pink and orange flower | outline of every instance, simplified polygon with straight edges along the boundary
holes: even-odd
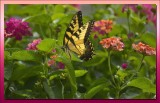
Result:
[[[100,43],[103,47],[104,48],[118,51],[123,51],[124,45],[124,44],[125,43],[121,42],[121,38],[117,37],[109,37],[111,38],[107,38],[100,41]]]
[[[133,49],[140,53],[142,53],[144,55],[149,55],[147,56],[156,55],[156,51],[155,48],[151,47],[150,46],[145,44],[141,42],[137,43],[139,44],[132,44]]]
[[[96,32],[97,32],[102,35],[108,34],[112,29],[113,21],[111,20],[99,20],[101,21],[96,21],[94,24],[93,31]]]

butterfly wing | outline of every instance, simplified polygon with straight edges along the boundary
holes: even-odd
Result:
[[[63,44],[66,48],[67,49],[72,51],[79,55],[80,59],[85,60],[90,60],[88,59],[92,58],[93,52],[93,48],[91,43],[88,38],[89,38],[90,32],[92,29],[94,23],[93,21],[87,22],[87,23],[83,25],[82,19],[82,15],[81,11],[80,11],[76,13],[72,19],[71,22],[68,27],[64,36]]]
[[[88,38],[89,38],[90,32],[92,29],[94,23],[95,22],[92,21],[88,22],[78,29],[72,37],[74,41],[74,45],[70,40],[68,43],[68,49],[74,52],[79,55],[80,59],[84,60],[88,60],[92,58],[93,52],[93,47],[91,43]],[[79,38],[78,38],[74,35],[79,35]]]
[[[69,41],[73,43],[75,46],[73,38],[72,37],[73,35],[77,37],[78,39],[79,37],[80,36],[75,34],[75,33],[82,25],[83,27],[82,16],[82,12],[80,11],[78,11],[73,17],[67,29],[66,30],[64,37],[63,44],[64,45],[68,45],[68,43]]]

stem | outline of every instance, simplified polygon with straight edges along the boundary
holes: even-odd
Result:
[[[7,45],[11,40],[11,38],[7,38],[7,39],[4,44],[6,47]]]
[[[137,69],[137,72],[131,75],[131,76],[127,82],[123,85],[122,84],[121,90],[125,88],[127,86],[128,82],[130,82],[137,73],[141,70],[141,66],[142,66],[145,55],[144,54]]]
[[[59,80],[62,86],[62,99],[64,99],[64,88],[63,84],[61,80]]]
[[[116,92],[116,99],[119,99],[119,95],[120,91],[119,88]]]
[[[127,15],[127,19],[129,31],[130,34],[130,23],[129,19],[130,15],[129,10],[129,6],[128,4],[128,10]]]
[[[116,84],[116,83],[114,79],[113,74],[111,69],[110,56],[110,51],[108,51],[108,61],[109,71],[111,75],[112,82],[113,82],[115,86]]]

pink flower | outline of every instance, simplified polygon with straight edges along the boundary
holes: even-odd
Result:
[[[22,36],[31,36],[32,35],[31,30],[31,29],[28,24],[27,22],[23,22],[21,19],[11,18],[10,17],[9,21],[8,21],[4,24],[6,24],[5,32],[5,37],[15,37],[17,40],[21,40],[22,38]],[[11,34],[9,35],[6,36],[6,34]]]
[[[144,55],[148,55],[148,56],[152,55],[156,55],[156,52],[155,48],[153,48],[148,45],[144,44],[141,42],[137,43],[139,44],[132,44],[133,49],[140,53],[142,53]]]
[[[33,41],[33,42],[28,44],[28,48],[27,46],[26,50],[38,50],[36,46],[41,42],[41,39],[36,39],[34,40]]]
[[[128,64],[126,63],[124,63],[120,66],[124,69],[126,69],[128,66]]]
[[[112,30],[112,26],[113,22],[112,20],[99,20],[101,21],[96,21],[94,24],[93,31],[96,32],[97,32],[102,35],[107,34]]]
[[[53,60],[49,60],[47,63],[48,66],[51,66],[55,64],[55,61]]]
[[[118,51],[122,51],[124,47],[124,43],[122,41],[121,43],[121,38],[117,37],[109,37],[111,38],[107,38],[100,41],[100,43],[103,47],[104,48]]]

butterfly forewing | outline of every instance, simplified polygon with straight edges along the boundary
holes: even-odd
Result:
[[[94,22],[92,21],[90,21],[86,23],[83,26],[82,19],[82,15],[80,11],[79,12],[78,11],[74,17],[73,17],[71,22],[69,26],[66,31],[64,38],[64,46],[71,51],[72,51],[79,55],[80,59],[85,60],[90,60],[88,59],[92,58],[93,52],[93,48],[91,43],[88,38],[89,38],[90,32],[92,29]]]
[[[66,30],[64,38],[63,44],[67,44],[69,41],[69,40],[74,44],[72,37],[74,35],[78,38],[80,37],[74,33],[83,25],[82,19],[82,15],[81,11],[80,11],[76,13],[73,17],[71,21],[71,22]]]

